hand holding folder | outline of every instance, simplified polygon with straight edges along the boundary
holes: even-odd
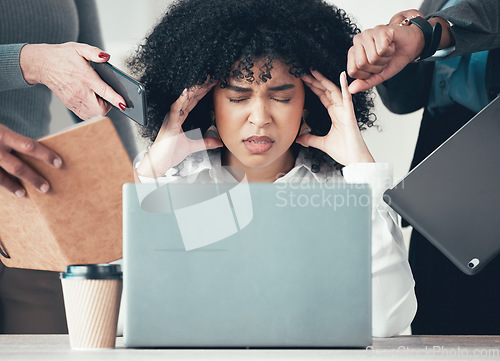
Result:
[[[126,151],[110,119],[105,117],[94,120],[83,122],[63,132],[40,139],[39,142],[52,149],[63,158],[65,164],[58,170],[35,159],[21,156],[25,162],[51,183],[51,188],[48,193],[42,194],[34,187],[21,181],[27,192],[27,197],[19,198],[5,189],[0,188],[0,259],[6,266],[12,267],[58,271],[64,271],[66,265],[110,262],[122,257],[122,210],[121,201],[122,185],[127,182],[133,182],[133,168]]]

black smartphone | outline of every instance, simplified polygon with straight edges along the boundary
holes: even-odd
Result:
[[[107,62],[103,63],[97,63],[91,62],[92,67],[106,83],[112,87],[117,93],[123,97],[126,102],[126,108],[124,111],[118,107],[117,109],[121,112],[134,121],[143,126],[147,124],[147,108],[145,90],[144,86],[137,81]]]

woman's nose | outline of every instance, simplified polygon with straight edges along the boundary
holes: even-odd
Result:
[[[262,101],[255,101],[252,105],[251,112],[249,116],[249,122],[257,127],[261,128],[270,123],[271,123],[272,119],[270,114],[267,108],[265,103]]]

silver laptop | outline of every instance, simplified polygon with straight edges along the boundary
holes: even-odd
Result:
[[[497,97],[416,167],[393,188],[385,192],[384,197],[387,203],[435,246],[464,273],[471,275],[476,274],[500,253],[500,236],[498,230],[498,223],[500,212],[500,97]]]
[[[124,253],[124,342],[127,347],[218,348],[260,347],[300,348],[323,347],[365,347],[371,344],[371,191],[367,185],[327,184],[240,184],[173,184],[161,186],[153,184],[125,184],[123,191]]]

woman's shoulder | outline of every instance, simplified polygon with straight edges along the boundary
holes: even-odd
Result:
[[[176,166],[172,167],[166,174],[167,176],[184,178],[195,174],[199,174],[206,171],[210,171],[212,169],[221,167],[221,154],[220,150],[205,150],[199,152],[193,153],[188,156],[180,163]]]

